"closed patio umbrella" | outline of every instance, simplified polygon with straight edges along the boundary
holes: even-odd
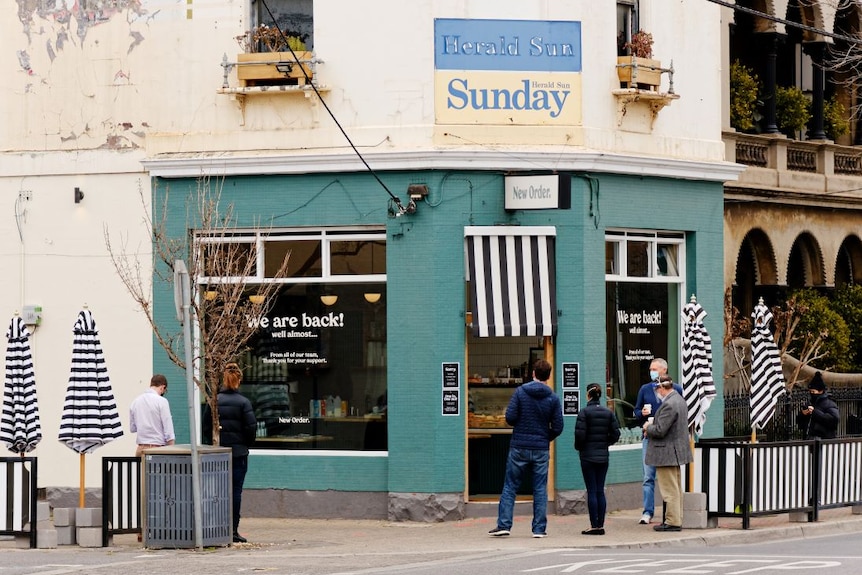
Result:
[[[22,318],[16,314],[12,319],[6,334],[7,342],[2,417],[0,421],[0,440],[7,445],[8,449],[23,456],[34,449],[42,437],[33,365],[29,339],[30,334]]]
[[[751,346],[751,376],[750,413],[752,432],[752,441],[756,440],[756,429],[763,429],[773,417],[778,398],[786,392],[785,383],[778,348],[769,329],[769,324],[774,318],[761,297],[758,304],[754,309],[752,316],[753,320]]]
[[[688,422],[690,430],[696,435],[701,434],[706,417],[706,413],[716,395],[716,391],[712,372],[712,357],[711,338],[704,326],[703,321],[707,314],[701,305],[697,303],[696,298],[693,294],[689,303],[683,307],[684,331],[682,349],[683,370],[682,385],[688,409]]]
[[[60,425],[59,440],[80,455],[80,507],[84,506],[85,480],[85,454],[91,453],[101,446],[122,436],[123,432],[115,399],[112,390],[95,321],[91,312],[85,307],[79,314],[73,330],[74,334],[70,375]]]

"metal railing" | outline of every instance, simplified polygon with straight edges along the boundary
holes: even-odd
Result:
[[[102,490],[103,496],[102,515],[102,546],[107,548],[111,536],[115,534],[136,533],[142,533],[141,503],[142,493],[141,481],[142,477],[141,457],[114,457],[102,459]]]
[[[782,513],[806,513],[808,521],[817,521],[819,509],[862,505],[862,438],[815,440],[769,443],[754,443],[725,439],[700,441],[695,445],[695,461],[684,470],[688,491],[698,491],[707,494],[707,515],[713,517],[740,517],[744,529],[749,529],[752,517]]]
[[[804,438],[802,431],[798,426],[796,418],[803,406],[808,405],[808,392],[800,387],[778,398],[774,416],[765,427],[756,433],[766,441],[784,441]],[[830,396],[838,405],[840,416],[837,438],[862,435],[862,388],[836,388],[829,389]],[[750,412],[750,395],[747,390],[736,394],[724,396],[724,436],[729,437],[746,437],[751,435]]]
[[[33,457],[15,457],[13,458],[0,458],[0,495],[4,501],[4,508],[0,516],[0,535],[23,535],[28,537],[30,548],[37,548],[37,459]]]

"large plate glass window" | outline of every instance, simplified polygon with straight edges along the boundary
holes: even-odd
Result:
[[[264,232],[239,232],[229,237],[211,238],[197,237],[199,253],[220,256],[231,249],[243,263],[254,257],[256,264],[248,277],[232,276],[221,280],[243,283],[250,294],[262,283],[278,283],[266,318],[244,354],[236,359],[245,373],[241,390],[252,402],[259,423],[255,448],[281,450],[385,451],[387,447],[386,306],[386,232],[370,228],[331,229],[271,230]],[[286,276],[275,277],[285,254],[289,254]],[[201,296],[215,277],[200,277]]]
[[[622,425],[627,428],[623,436],[623,442],[639,442],[640,438],[633,415],[633,408],[640,386],[648,381],[649,363],[655,358],[666,358],[670,367],[668,373],[677,381],[681,376],[673,371],[679,365],[680,317],[684,294],[685,235],[681,232],[629,230],[608,230],[605,239],[607,367],[610,406],[614,409]]]

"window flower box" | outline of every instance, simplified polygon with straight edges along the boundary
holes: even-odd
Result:
[[[237,77],[241,86],[286,85],[304,85],[314,76],[311,64],[313,53],[308,51],[297,51],[293,53],[289,52],[268,52],[242,53],[237,55]]]

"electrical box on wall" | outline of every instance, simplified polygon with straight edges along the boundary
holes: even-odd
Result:
[[[25,325],[36,326],[40,325],[42,316],[42,306],[26,305],[23,308],[21,316]]]

